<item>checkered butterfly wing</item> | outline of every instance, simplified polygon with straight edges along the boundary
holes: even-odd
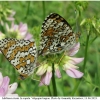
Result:
[[[74,46],[76,42],[76,38],[74,33],[73,33],[71,28],[67,21],[62,17],[58,14],[54,13],[53,13],[48,16],[47,17],[44,21],[42,25],[41,38],[40,45],[40,49],[39,54],[41,55],[42,53],[42,55],[50,53],[57,53],[61,52],[65,50],[68,50]]]
[[[20,40],[14,39],[8,38],[10,39],[6,39],[0,40],[0,49],[9,62],[17,69],[20,74],[20,78],[23,79],[27,77],[28,76],[33,73],[34,69],[35,65],[36,66],[35,64],[37,56],[36,45],[35,47],[35,42],[30,40]]]

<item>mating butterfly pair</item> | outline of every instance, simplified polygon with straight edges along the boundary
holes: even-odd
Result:
[[[11,38],[0,40],[0,49],[5,56],[12,65],[17,69],[20,74],[21,79],[23,79],[27,77],[28,76],[33,73],[34,69],[36,66],[36,60],[38,55],[45,55],[51,53],[59,53],[65,50],[69,50],[70,49],[75,45],[77,41],[76,40],[76,35],[73,33],[71,28],[67,21],[62,17],[59,15],[55,13],[53,13],[48,16],[47,17],[44,21],[42,25],[41,38],[40,45],[40,49],[38,53],[36,48],[35,41],[27,40],[23,40],[11,39]]]

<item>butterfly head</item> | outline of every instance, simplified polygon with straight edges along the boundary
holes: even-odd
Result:
[[[76,42],[78,42],[79,38],[80,38],[81,34],[79,31],[76,35]]]
[[[27,75],[22,75],[20,74],[18,78],[20,80],[25,80],[27,77]]]

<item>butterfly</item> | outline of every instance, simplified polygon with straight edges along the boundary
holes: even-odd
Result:
[[[24,79],[28,76],[33,73],[34,69],[36,66],[37,55],[37,51],[36,47],[35,42],[34,40],[19,40],[10,38],[7,38],[0,40],[0,49],[1,51],[7,59],[14,67],[16,69],[17,69],[20,74],[20,79]]]
[[[65,50],[67,50],[65,51],[69,50],[76,44],[77,40],[77,35],[74,33],[73,32],[71,27],[67,21],[62,17],[59,14],[55,13],[51,13],[44,21],[42,25],[41,35],[40,46],[39,55],[44,55],[49,54],[53,53],[51,54],[59,53]]]

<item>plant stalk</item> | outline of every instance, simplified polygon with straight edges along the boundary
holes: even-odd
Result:
[[[86,43],[85,53],[84,60],[83,68],[83,72],[85,72],[86,65],[87,59],[87,54],[89,42],[90,32],[87,36]]]
[[[54,63],[52,63],[52,70],[53,68],[52,73],[52,80],[53,92],[53,96],[57,96],[57,91],[55,78],[54,69]]]

